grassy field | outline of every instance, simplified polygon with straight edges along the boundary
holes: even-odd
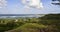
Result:
[[[36,18],[37,17],[30,17],[22,18],[24,17],[12,18],[0,18],[0,32],[60,32],[60,14],[46,14],[45,16]]]

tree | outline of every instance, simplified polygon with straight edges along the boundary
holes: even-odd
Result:
[[[47,15],[43,16],[45,17],[38,18],[42,20],[39,22],[45,25],[51,26],[57,28],[52,30],[55,30],[55,32],[58,32],[56,31],[60,32],[60,14],[49,14]]]

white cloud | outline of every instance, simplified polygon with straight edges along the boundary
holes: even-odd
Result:
[[[39,9],[43,8],[43,6],[41,0],[22,0],[22,2],[24,5],[29,7],[30,8],[35,8]]]
[[[0,8],[2,8],[6,6],[7,1],[5,0],[0,0]]]

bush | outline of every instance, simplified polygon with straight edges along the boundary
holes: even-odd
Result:
[[[47,28],[49,26],[41,25],[43,24],[40,25],[36,23],[27,23],[23,25],[16,29],[17,31],[24,32],[40,32],[42,30]]]

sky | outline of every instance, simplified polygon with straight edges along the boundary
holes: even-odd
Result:
[[[50,0],[41,0],[41,1],[43,8],[41,9],[42,8],[39,9],[31,7],[27,8],[26,7],[22,2],[22,0],[5,0],[8,2],[4,4],[6,4],[6,6],[2,8],[0,8],[0,14],[45,14],[56,13],[54,14],[59,13],[60,13],[60,6],[50,4],[53,2]],[[39,7],[39,6],[38,5],[38,7]]]

